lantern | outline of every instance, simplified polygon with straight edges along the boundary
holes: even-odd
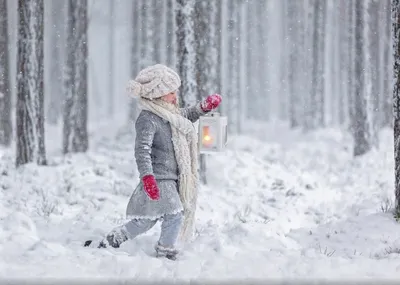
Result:
[[[221,116],[218,112],[213,112],[203,116],[201,116],[199,120],[199,149],[200,153],[212,153],[219,152],[225,149],[227,142],[227,117]]]

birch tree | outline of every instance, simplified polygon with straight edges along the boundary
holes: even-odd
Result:
[[[8,29],[7,0],[0,0],[0,145],[7,146],[11,145],[12,133],[11,110],[11,98],[9,64],[9,60],[8,41],[9,43]]]
[[[394,63],[393,70],[394,74],[393,89],[393,97],[394,119],[394,145],[395,175],[395,205],[397,216],[400,211],[400,0],[392,0],[392,29],[394,57]]]
[[[16,128],[17,132],[16,151],[16,165],[18,166],[32,162],[42,166],[46,164],[45,144],[44,125],[44,75],[43,69],[44,63],[43,27],[44,21],[44,5],[43,0],[18,0],[18,38],[17,43],[18,47],[17,58],[18,73],[17,78],[17,97]]]
[[[63,153],[78,152],[85,152],[88,148],[87,115],[88,108],[87,99],[88,88],[87,69],[87,0],[68,0],[67,47],[67,54],[65,76],[65,96],[63,116]]]

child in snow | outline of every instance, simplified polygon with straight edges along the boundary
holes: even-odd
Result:
[[[130,80],[128,90],[133,96],[137,96],[142,110],[135,123],[136,132],[135,151],[135,157],[141,181],[133,193],[127,206],[126,215],[131,220],[127,223],[112,230],[100,244],[99,247],[111,246],[118,248],[120,244],[141,234],[152,228],[158,221],[162,221],[160,238],[155,247],[157,256],[164,256],[171,259],[175,259],[178,252],[175,246],[179,233],[184,238],[190,236],[192,229],[197,197],[198,176],[197,172],[198,158],[197,134],[193,124],[202,115],[218,107],[221,101],[221,96],[217,94],[208,96],[204,101],[192,107],[179,109],[178,105],[177,92],[181,84],[180,76],[171,69],[163,65],[157,64],[141,70],[135,80]]]

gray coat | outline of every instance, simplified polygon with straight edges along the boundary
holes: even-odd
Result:
[[[150,111],[142,110],[137,119],[135,125],[136,132],[135,151],[135,157],[139,173],[140,181],[144,175],[154,175],[160,190],[160,200],[151,200],[147,195],[143,189],[141,181],[133,193],[128,204],[126,213],[129,218],[143,218],[156,219],[166,214],[174,214],[183,210],[178,191],[178,167],[174,151],[172,140],[172,131],[169,122],[163,119]],[[206,114],[201,109],[199,103],[195,106],[181,109],[182,115],[195,123],[201,115]]]

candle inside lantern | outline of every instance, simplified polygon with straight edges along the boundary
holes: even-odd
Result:
[[[203,144],[206,146],[211,146],[213,142],[212,137],[210,133],[210,127],[208,126],[203,126]]]

